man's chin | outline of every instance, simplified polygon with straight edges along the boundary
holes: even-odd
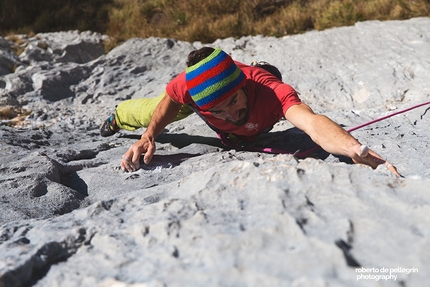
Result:
[[[241,126],[247,123],[247,118],[244,118],[244,119],[234,122],[230,122],[233,124],[237,126]]]

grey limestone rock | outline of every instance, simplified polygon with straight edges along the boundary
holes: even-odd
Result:
[[[327,115],[347,129],[430,100],[430,18],[417,18],[403,21],[369,21],[352,26],[277,38],[260,36],[220,39],[212,43],[189,43],[162,38],[131,39],[106,54],[100,49],[104,36],[95,33],[74,31],[41,34],[25,39],[28,47],[19,58],[7,53],[10,43],[0,38],[0,105],[28,111],[17,124],[10,118],[0,120],[0,286],[72,287],[179,286],[426,286],[429,281],[430,245],[430,183],[427,151],[430,142],[428,105],[354,131],[353,135],[394,164],[405,178],[396,178],[382,165],[375,170],[323,152],[303,160],[287,155],[225,149],[213,131],[195,115],[169,125],[156,141],[157,151],[151,163],[132,173],[123,173],[119,167],[121,157],[143,131],[120,132],[109,138],[99,137],[99,125],[115,110],[115,105],[126,99],[157,96],[163,92],[166,84],[185,68],[185,59],[189,52],[204,45],[221,47],[239,61],[246,63],[261,59],[278,66],[285,81],[297,89],[302,99],[316,111]],[[270,132],[258,138],[255,145],[296,150],[312,146],[311,139],[282,119]],[[9,62],[21,64],[14,72],[2,72]]]

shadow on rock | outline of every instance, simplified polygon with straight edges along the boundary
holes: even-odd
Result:
[[[66,174],[63,174],[61,178],[61,183],[66,186],[74,190],[80,194],[84,197],[88,196],[88,187],[84,180],[81,179],[78,174],[74,171]]]
[[[297,152],[304,152],[316,148],[315,150],[305,156],[299,156],[299,158],[305,158],[309,157],[324,160],[328,158],[331,154],[318,147],[307,134],[295,127],[283,131],[269,132],[260,135],[253,142],[245,143],[243,150],[259,152],[265,152],[259,149],[268,148],[280,151],[284,153],[293,154]],[[202,144],[224,149],[225,150],[235,149],[234,148],[223,145],[219,138],[191,135],[185,133],[175,134],[163,133],[157,137],[156,142],[163,143],[169,143],[173,146],[179,148],[183,148],[192,144]],[[350,158],[344,156],[332,155],[341,162],[349,164],[354,164]],[[122,138],[140,139],[140,135],[131,135],[123,134]]]
[[[203,144],[221,148],[229,148],[224,146],[218,138],[201,136],[191,135],[183,133],[175,134],[163,133],[156,138],[156,142],[161,143],[169,143],[173,146],[179,148],[183,148],[193,143],[198,144]],[[140,135],[133,135],[125,134],[120,137],[125,138],[136,139],[136,140],[140,139]]]
[[[191,153],[171,153],[173,154],[163,155],[155,154],[152,159],[152,161],[148,164],[144,164],[143,159],[143,155],[140,160],[141,168],[141,169],[148,170],[153,170],[163,168],[172,168],[178,166],[183,162],[193,157],[199,156],[202,154],[200,153],[193,154]]]

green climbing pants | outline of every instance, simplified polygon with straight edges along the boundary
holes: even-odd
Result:
[[[140,128],[144,127],[148,127],[152,117],[154,111],[158,104],[162,99],[165,95],[165,92],[160,95],[154,98],[146,98],[132,99],[124,101],[119,104],[116,109],[115,115],[116,123],[119,128],[131,131]],[[182,105],[182,106],[177,116],[174,120],[175,121],[183,119],[193,113],[193,110],[187,105]]]

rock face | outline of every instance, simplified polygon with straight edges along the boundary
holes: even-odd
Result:
[[[428,105],[354,131],[353,135],[396,165],[405,178],[397,179],[383,167],[373,170],[321,152],[314,158],[299,160],[290,155],[278,155],[224,149],[215,134],[195,115],[169,125],[166,131],[157,138],[157,151],[152,162],[133,173],[124,173],[119,169],[120,157],[143,131],[121,132],[110,138],[100,138],[98,127],[114,110],[116,104],[125,99],[158,96],[169,81],[184,69],[187,53],[204,45],[156,38],[130,40],[104,55],[102,43],[106,37],[95,33],[70,31],[58,33],[39,34],[34,37],[19,36],[24,52],[17,56],[10,50],[17,44],[0,37],[0,110],[1,114],[0,213],[0,286],[356,286],[426,286],[430,280],[427,269],[430,264],[430,171],[426,154],[430,141]],[[417,18],[412,20],[383,22],[375,21],[358,23],[354,26],[279,38],[258,36],[219,40],[207,45],[221,47],[239,61],[265,60],[279,67],[285,80],[300,92],[301,98],[316,111],[349,128],[429,100],[430,96],[430,18]],[[295,150],[312,144],[307,136],[296,130],[287,121],[280,121],[271,132],[260,137],[255,144]]]

